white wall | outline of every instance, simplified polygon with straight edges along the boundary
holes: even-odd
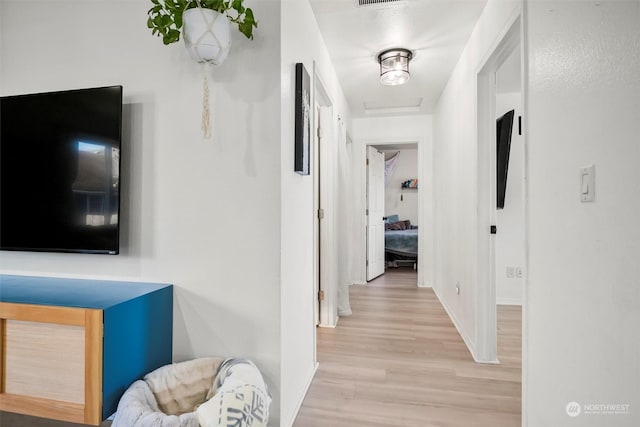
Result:
[[[418,285],[423,286],[432,286],[434,271],[434,263],[433,219],[432,215],[434,198],[433,194],[432,121],[432,115],[408,115],[404,116],[371,118],[358,118],[353,120],[353,179],[350,187],[356,208],[354,213],[355,223],[352,231],[353,253],[354,283],[366,283],[366,235],[364,231],[366,226],[366,196],[365,192],[366,176],[365,153],[367,144],[379,145],[402,142],[419,143],[418,149],[424,166],[422,176],[418,176],[421,188],[422,217],[419,221],[422,225],[420,233],[425,238],[419,238],[419,252],[425,256],[419,258],[418,279]]]
[[[330,170],[335,176],[336,187],[346,171],[342,166],[347,158],[346,145],[337,125],[337,116],[340,115],[345,122],[349,123],[349,111],[311,8],[308,1],[284,0],[282,4],[281,111],[282,145],[280,155],[282,166],[281,177],[282,211],[281,307],[282,341],[281,345],[282,369],[282,426],[291,426],[315,369],[315,326],[313,322],[314,300],[314,255],[313,232],[314,228],[313,175],[303,176],[294,173],[295,63],[302,62],[311,78],[313,93],[314,61],[333,105],[333,122],[334,134],[326,140],[333,144],[329,151],[330,164],[324,165],[324,171]],[[347,259],[345,255],[345,242],[340,242],[335,235],[332,243],[338,249],[325,256],[334,256],[333,266],[334,282],[341,280],[344,284],[351,279],[346,276]],[[335,202],[325,206],[327,218],[338,217],[342,204],[338,193]],[[332,308],[337,318],[337,309],[334,299]]]
[[[381,150],[385,155],[385,160],[399,152],[399,156],[396,162],[392,176],[386,181],[385,188],[385,216],[397,214],[401,220],[409,219],[413,225],[419,225],[418,210],[418,189],[405,189],[401,188],[401,183],[409,179],[417,179],[418,175],[418,150],[417,149],[387,150]]]
[[[640,170],[637,163],[640,155],[640,1],[565,2],[559,1],[530,1],[528,5],[528,118],[529,274],[526,290],[525,331],[525,420],[528,426],[640,426],[640,345],[638,339],[640,320]],[[628,404],[630,412],[625,415],[592,415],[583,413],[570,419],[565,412],[566,404],[573,401],[583,404]],[[595,203],[580,203],[580,167],[594,163],[596,172]]]
[[[523,278],[507,277],[507,267],[523,269],[525,264],[524,219],[524,136],[518,134],[518,117],[522,115],[522,97],[520,93],[497,93],[496,98],[496,119],[512,109],[515,111],[512,135],[504,209],[497,210],[496,217],[496,223],[498,231],[495,237],[496,285],[496,300],[498,304],[507,304],[522,305]]]
[[[4,95],[118,84],[125,86],[122,215],[122,253],[117,256],[1,252],[0,271],[6,273],[170,282],[175,285],[174,326],[174,359],[178,361],[205,355],[241,356],[254,359],[263,372],[273,394],[272,425],[278,425],[280,402],[281,161],[280,82],[280,1],[263,0],[250,2],[260,25],[252,42],[234,31],[232,50],[225,64],[211,71],[213,140],[206,141],[201,138],[202,68],[189,59],[182,43],[165,47],[146,27],[146,14],[150,3],[142,1],[3,1],[0,26],[2,71],[0,84]]]
[[[434,119],[434,189],[436,233],[435,237],[436,273],[434,289],[472,352],[475,354],[477,320],[477,295],[475,269],[478,257],[478,229],[477,185],[478,175],[477,162],[476,97],[476,76],[511,18],[521,6],[522,1],[489,0],[438,102]],[[460,295],[456,293],[456,283],[460,284]]]

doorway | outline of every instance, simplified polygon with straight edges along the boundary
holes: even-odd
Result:
[[[524,241],[524,136],[522,130],[522,93],[521,70],[521,46],[517,46],[499,67],[496,73],[495,118],[500,127],[496,128],[497,133],[496,140],[502,142],[495,157],[500,160],[496,166],[497,178],[497,201],[498,209],[496,213],[495,258],[496,302],[499,308],[503,306],[521,306],[525,258]]]
[[[324,86],[314,67],[314,96],[313,103],[314,107],[313,156],[314,252],[314,325],[324,327],[334,327],[337,321],[337,268],[337,240],[335,236],[335,203],[332,203],[336,194],[336,166],[333,160],[336,156],[332,153],[334,137],[333,106]]]
[[[524,183],[526,175],[525,160],[526,150],[522,114],[524,102],[523,79],[522,19],[520,10],[512,19],[503,35],[477,74],[478,190],[478,257],[476,266],[478,291],[477,308],[477,333],[478,339],[475,360],[481,363],[499,363],[497,350],[498,328],[498,303],[523,304],[523,291],[526,273],[526,261],[525,256],[527,244],[525,225],[526,192]],[[504,130],[511,130],[511,150],[507,149],[509,161],[504,164]],[[514,119],[510,127],[498,119],[511,110]],[[506,179],[506,192],[502,192],[498,184]]]
[[[419,178],[421,165],[419,143],[415,141],[405,141],[397,143],[366,144],[365,176],[366,258],[365,262],[367,283],[377,278],[376,283],[383,283],[378,276],[402,273],[403,281],[411,280],[415,286],[419,284],[419,256],[421,247],[420,236],[424,232],[420,228],[421,211]]]

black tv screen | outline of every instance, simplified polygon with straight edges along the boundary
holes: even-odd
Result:
[[[504,209],[507,182],[509,158],[514,116],[514,110],[510,110],[497,120],[497,194],[497,209]]]
[[[11,250],[115,254],[119,252],[120,171],[122,104],[122,86],[107,87],[3,97],[0,100],[0,249]]]

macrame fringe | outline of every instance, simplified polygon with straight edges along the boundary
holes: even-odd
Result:
[[[203,99],[201,123],[201,127],[204,139],[211,139],[212,128],[211,121],[209,89],[210,64],[220,65],[226,57],[230,48],[230,39],[224,47],[213,31],[213,26],[216,21],[222,14],[215,15],[215,18],[209,22],[206,17],[200,0],[195,0],[203,20],[207,25],[207,30],[196,41],[188,41],[194,45],[194,50],[199,62],[204,63],[203,72]],[[200,53],[199,47],[206,35],[210,35],[214,39],[218,46],[218,52],[214,58],[203,58]]]
[[[209,88],[208,78],[210,63],[205,61],[203,69],[204,71],[203,94],[203,102],[202,111],[201,128],[203,132],[203,136],[206,140],[211,138],[211,124],[210,111]]]

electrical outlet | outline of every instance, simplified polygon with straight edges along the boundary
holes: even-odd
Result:
[[[515,271],[516,278],[522,278],[523,276],[523,268],[521,267],[517,267]]]
[[[514,267],[507,267],[506,270],[506,277],[509,278],[514,278],[515,276],[515,271]]]
[[[456,284],[456,294],[459,295],[460,293],[460,285],[458,281]]]

